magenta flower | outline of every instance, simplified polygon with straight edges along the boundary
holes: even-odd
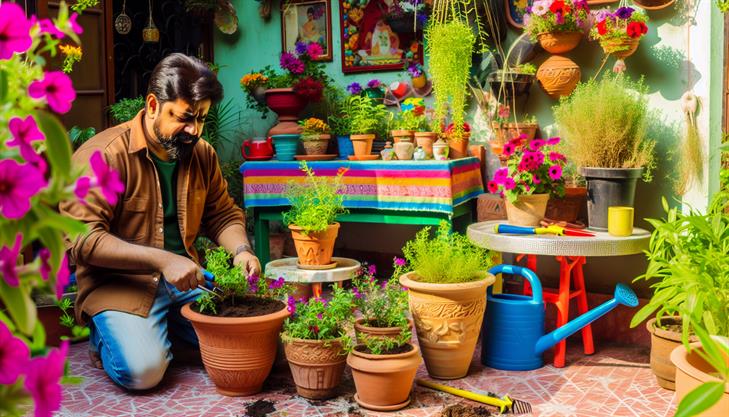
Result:
[[[320,44],[316,42],[313,42],[307,45],[306,51],[310,58],[314,60],[321,56],[324,52],[323,49]]]
[[[65,37],[65,33],[56,27],[52,20],[47,18],[39,20],[40,29],[41,33],[46,33],[60,40]]]
[[[27,371],[24,384],[27,391],[31,393],[35,404],[35,417],[50,417],[60,408],[63,395],[60,383],[61,378],[64,374],[66,359],[69,343],[68,341],[63,341],[59,349],[52,349],[46,357],[35,357],[27,364]]]
[[[380,87],[382,83],[377,79],[371,79],[367,84],[367,88],[373,89],[378,88]]]
[[[555,162],[562,161],[566,161],[566,157],[562,154],[557,152],[552,151],[554,152],[550,152],[549,157],[550,161]]]
[[[14,337],[4,322],[0,320],[0,385],[7,385],[15,383],[18,377],[26,370],[30,357],[29,348],[21,339]]]
[[[547,143],[544,140],[540,139],[533,139],[529,144],[529,148],[533,151],[537,151]]]
[[[39,130],[35,120],[32,116],[28,116],[24,119],[17,117],[12,118],[8,125],[14,140],[7,142],[7,146],[18,146],[22,157],[28,162],[38,163],[41,158],[35,151],[31,142],[45,140],[44,134]]]
[[[547,139],[546,143],[551,146],[556,145],[560,143],[560,137],[553,137],[548,139]]]
[[[56,281],[55,285],[56,293],[56,297],[60,300],[62,296],[66,286],[70,283],[70,272],[68,264],[67,254],[64,254],[60,265],[56,275]]]
[[[283,52],[280,58],[280,64],[281,68],[291,72],[291,73],[299,75],[304,73],[305,67],[303,62],[291,53],[287,52]]]
[[[48,280],[51,270],[51,266],[49,262],[51,254],[50,249],[43,247],[45,248],[40,249],[38,256],[41,262],[39,271],[43,280],[46,281]]]
[[[323,318],[323,313],[319,313],[316,315],[317,319],[322,320]]]
[[[508,177],[508,168],[499,168],[494,174],[494,176],[493,181],[497,184],[503,184],[504,179]]]
[[[103,195],[111,206],[114,206],[118,200],[118,195],[124,191],[125,187],[119,177],[119,173],[108,166],[105,161],[100,151],[96,151],[90,158],[90,164],[96,178],[96,185],[100,187]]]
[[[30,199],[46,186],[47,182],[42,173],[37,168],[30,164],[19,164],[14,160],[10,159],[0,160],[0,214],[9,219],[18,219],[23,217],[30,209]]]
[[[494,194],[498,192],[499,188],[498,184],[494,181],[489,181],[487,184],[487,188],[489,192],[490,193]]]
[[[91,179],[86,176],[81,176],[76,182],[74,189],[74,193],[79,200],[82,204],[86,204],[85,198],[90,190],[91,184]]]
[[[258,290],[258,285],[259,277],[256,275],[249,275],[247,279],[249,287],[249,292],[256,293]]]
[[[289,312],[290,316],[294,315],[296,311],[296,301],[294,297],[292,296],[288,296],[287,303],[287,311]]]
[[[376,267],[374,264],[370,264],[369,266],[368,264],[368,268],[367,272],[368,274],[373,276],[376,275]]]
[[[28,88],[28,93],[30,97],[38,99],[45,97],[50,108],[55,112],[61,114],[67,113],[72,108],[72,103],[76,97],[76,93],[73,87],[71,79],[65,73],[58,71],[50,71],[45,73],[43,80],[32,82]]]
[[[508,177],[504,180],[504,189],[507,190],[511,190],[515,188],[516,184],[514,180],[512,178]]]
[[[353,287],[353,291],[354,297],[358,299],[362,298],[362,294],[361,293],[357,287]]]
[[[22,8],[14,3],[4,2],[0,7],[0,59],[4,60],[9,59],[17,52],[22,53],[28,50],[32,43],[29,33],[31,26],[30,22],[28,21]]]
[[[536,185],[540,184],[541,182],[541,181],[537,175],[532,175],[532,182]]]
[[[74,12],[75,13],[72,13],[68,21],[70,25],[72,30],[77,34],[79,35],[83,33],[83,29],[77,22],[78,17],[79,17],[78,13]]]
[[[562,167],[558,165],[553,165],[549,167],[548,173],[549,175],[552,180],[556,181],[562,178]]]
[[[498,117],[502,119],[508,119],[508,118],[510,114],[510,107],[508,106],[501,105],[498,109]]]
[[[515,152],[516,148],[516,146],[512,143],[506,143],[503,147],[503,154],[508,157],[509,156],[510,156]]]
[[[272,281],[269,285],[269,289],[278,289],[283,287],[285,281],[283,277],[279,277],[278,279]]]
[[[406,260],[403,258],[395,257],[394,260],[395,265],[401,267],[405,266],[406,264]]]
[[[13,247],[11,248],[4,246],[0,249],[0,270],[7,284],[12,287],[18,287],[19,283],[19,276],[16,269],[19,253],[20,253],[23,235],[19,233],[16,236]]]

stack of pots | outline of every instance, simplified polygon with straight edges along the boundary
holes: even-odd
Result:
[[[537,79],[540,85],[543,89],[551,98],[556,99],[571,94],[580,80],[581,76],[581,69],[573,60],[561,55],[572,50],[579,44],[583,34],[579,31],[571,31],[563,32],[549,32],[538,34],[538,41],[544,50],[552,54],[539,68],[537,72]]]

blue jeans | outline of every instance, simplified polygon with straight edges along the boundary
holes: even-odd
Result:
[[[198,340],[190,322],[181,315],[180,310],[183,305],[197,299],[201,293],[199,289],[183,292],[179,291],[172,285],[162,279],[157,290],[156,297],[147,318],[118,311],[104,311],[93,316],[91,321],[90,348],[99,353],[105,371],[114,382],[129,390],[141,390],[153,388],[161,381],[172,357],[170,350],[171,343],[168,337],[168,332],[193,345],[198,347]]]

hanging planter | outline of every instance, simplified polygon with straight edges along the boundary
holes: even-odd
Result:
[[[633,38],[620,38],[618,39],[601,39],[599,42],[603,50],[606,55],[612,55],[620,59],[623,59],[634,54],[639,45],[639,39]]]
[[[615,57],[618,59],[612,71],[621,72],[625,70],[623,59],[633,54],[637,50],[640,40],[648,31],[647,23],[649,17],[643,12],[631,7],[623,0],[616,11],[612,12],[608,9],[600,10],[594,13],[596,23],[590,31],[590,38],[598,41],[606,55]]]
[[[487,82],[489,83],[492,93],[500,103],[511,103],[514,98],[528,95],[535,78],[535,73],[527,73],[512,71],[501,70],[490,73],[487,77]]]
[[[537,79],[540,85],[543,89],[551,98],[556,99],[571,94],[580,80],[581,76],[581,71],[579,66],[573,61],[563,56],[557,55],[553,55],[544,62],[539,68],[537,72]]]
[[[659,10],[667,8],[671,6],[675,3],[675,0],[634,0],[633,3],[637,6],[645,10],[653,10],[651,11]]]
[[[562,54],[570,51],[577,47],[581,40],[583,33],[579,31],[556,31],[537,34],[537,38],[542,48],[552,54]]]

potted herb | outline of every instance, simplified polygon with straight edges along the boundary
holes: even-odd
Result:
[[[589,27],[589,8],[586,0],[537,0],[531,6],[530,12],[524,15],[525,31],[532,40],[538,40],[541,46],[548,52],[552,54],[561,54],[571,51],[579,44],[584,30]]]
[[[294,298],[289,296],[288,303],[291,316],[285,321],[281,335],[287,360],[291,369],[298,394],[303,397],[318,400],[334,397],[341,382],[347,355],[351,342],[347,333],[347,326],[353,320],[353,294],[336,286],[329,300],[321,298],[310,298],[306,301],[295,302]]]
[[[399,105],[402,112],[410,112],[412,116],[416,121],[410,126],[414,126],[413,133],[416,147],[422,148],[425,153],[427,159],[433,159],[433,145],[438,135],[434,132],[429,119],[431,111],[426,108],[424,98],[419,98],[411,97],[406,99]]]
[[[375,135],[387,114],[387,111],[384,105],[378,103],[368,96],[363,96],[353,95],[348,98],[348,102],[351,133],[350,138],[352,142],[355,156],[363,156],[370,155]]]
[[[591,39],[598,41],[606,55],[613,55],[620,59],[626,58],[635,52],[639,44],[640,39],[647,33],[647,27],[648,17],[646,13],[635,9],[631,7],[619,7],[614,13],[607,9],[603,9],[593,12],[595,23],[590,32]]]
[[[452,123],[445,128],[444,135],[446,137],[449,150],[449,157],[452,159],[462,158],[468,156],[468,151],[471,129],[469,124],[464,122],[460,129],[461,133],[458,133],[459,130],[457,126]]]
[[[511,224],[525,226],[538,226],[544,217],[550,195],[564,196],[564,180],[562,176],[563,167],[566,161],[565,156],[553,150],[552,146],[557,145],[561,139],[555,137],[546,140],[536,139],[527,144],[523,136],[512,140],[504,146],[504,155],[508,157],[506,166],[497,170],[492,179],[487,185],[488,191],[506,198],[505,202],[507,218]]]
[[[283,221],[291,231],[298,257],[298,264],[299,268],[320,269],[333,268],[337,264],[331,261],[335,241],[338,234],[339,225],[336,221],[336,216],[347,212],[343,205],[342,186],[342,178],[347,169],[340,169],[334,178],[324,177],[317,177],[312,169],[303,160],[299,166],[305,175],[303,183],[293,182],[289,184],[285,194],[291,205],[291,209],[283,213]]]
[[[497,102],[502,103],[510,103],[516,98],[521,96],[528,95],[535,78],[537,67],[530,63],[524,63],[519,65],[502,69],[489,73],[486,79],[490,86],[493,97],[495,97]]]
[[[443,379],[456,379],[465,376],[469,368],[481,326],[486,305],[485,293],[488,286],[494,282],[494,277],[487,272],[492,263],[489,251],[475,246],[464,236],[458,233],[451,233],[449,225],[444,221],[439,226],[434,237],[430,239],[430,227],[426,227],[417,233],[415,239],[408,242],[403,250],[406,266],[411,272],[401,275],[399,281],[408,290],[409,304],[426,367],[430,376]]]
[[[203,363],[218,392],[230,396],[241,396],[252,395],[261,391],[263,383],[270,371],[276,355],[278,335],[288,314],[285,304],[278,300],[288,292],[282,278],[268,285],[264,277],[254,276],[246,277],[240,266],[231,266],[231,256],[223,247],[206,252],[206,268],[215,278],[215,295],[205,291],[197,301],[184,305],[181,311],[182,315],[191,322],[198,337]]]
[[[621,74],[581,83],[572,95],[564,99],[554,109],[555,120],[563,138],[563,149],[586,179],[588,190],[588,221],[590,228],[607,231],[607,214],[609,206],[633,206],[636,182],[641,177],[649,182],[654,164],[654,152],[655,142],[647,137],[648,106],[645,85],[641,82],[633,82]]]
[[[354,153],[353,146],[350,137],[351,128],[350,107],[350,102],[347,97],[343,97],[343,91],[336,89],[336,93],[332,95],[330,102],[332,109],[327,119],[331,130],[331,134],[335,136],[337,140],[337,145],[340,159],[346,159]]]
[[[312,117],[299,121],[298,123],[301,128],[301,139],[306,155],[322,155],[326,154],[327,148],[331,137],[329,133],[329,126],[321,119]]]

